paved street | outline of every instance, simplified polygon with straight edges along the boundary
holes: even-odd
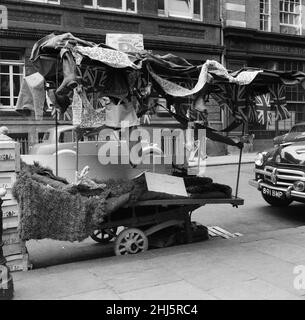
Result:
[[[254,177],[253,168],[254,170],[254,164],[245,164],[242,166],[239,196],[245,200],[245,205],[238,209],[225,205],[221,205],[203,208],[199,210],[194,214],[193,219],[205,225],[217,225],[222,227],[231,232],[239,232],[246,235],[266,231],[272,231],[287,228],[301,226],[305,224],[305,205],[294,203],[287,208],[272,208],[264,201],[259,192],[252,187],[248,185],[248,181]],[[227,184],[231,186],[235,189],[237,173],[237,165],[232,166],[207,167],[207,176],[212,177],[215,182]]]
[[[217,238],[205,242],[156,250],[151,250],[139,255],[103,258],[39,269],[25,273],[17,273],[13,274],[15,289],[15,300],[23,299],[96,300],[223,300],[273,299],[282,300],[305,300],[304,280],[305,275],[299,274],[298,268],[305,268],[305,227],[300,227],[260,233],[243,237],[227,240]]]
[[[274,231],[282,229],[296,227],[305,225],[305,205],[299,204],[293,204],[288,208],[272,208],[265,203],[258,191],[248,185],[248,181],[253,175],[253,164],[244,164],[242,167],[240,187],[240,196],[245,199],[245,205],[237,209],[227,205],[212,205],[204,207],[196,211],[193,215],[193,220],[208,226],[218,226],[234,233],[238,232],[244,234],[244,236],[266,231]],[[46,240],[40,241],[32,241],[28,242],[28,247],[31,259],[35,268],[103,257],[108,257],[113,255],[112,246],[102,246],[97,244],[90,239],[80,243],[70,243]],[[207,176],[211,177],[217,182],[235,186],[236,182],[237,165],[227,165],[225,166],[215,166],[207,168]]]

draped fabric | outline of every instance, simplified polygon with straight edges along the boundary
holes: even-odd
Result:
[[[217,77],[229,83],[235,84],[241,86],[247,85],[251,83],[257,76],[263,70],[258,70],[242,71],[235,76],[233,76],[219,63],[216,61],[208,60],[201,66],[201,70],[199,74],[198,79],[194,87],[190,89],[182,86],[172,81],[158,75],[154,71],[150,65],[148,65],[148,70],[150,74],[163,90],[167,94],[176,97],[185,97],[190,96],[196,94],[200,91],[209,83],[213,82],[213,76]]]
[[[241,122],[253,122],[257,121],[257,115],[250,96],[247,90],[247,86],[240,86],[233,84],[224,84],[222,85],[218,85],[216,91],[210,94],[222,109],[228,108],[229,111],[233,117],[237,120]]]
[[[168,99],[168,109],[175,105],[179,108],[173,116],[184,126],[192,119],[183,115],[183,103],[178,102],[186,98],[190,103],[199,96],[211,95],[223,109],[227,108],[234,119],[233,123],[222,132],[227,132],[246,122],[265,124],[270,120],[271,111],[275,111],[277,120],[283,120],[289,118],[285,96],[285,86],[302,84],[305,89],[305,73],[299,72],[285,72],[252,68],[246,68],[233,72],[229,71],[217,61],[210,60],[204,61],[199,65],[192,64],[187,60],[172,54],[162,55],[157,55],[147,52],[128,54],[111,48],[104,44],[97,44],[75,37],[70,32],[59,35],[51,34],[41,39],[34,45],[31,56],[31,61],[47,83],[57,86],[58,82],[63,83],[62,94],[67,92],[66,96],[72,98],[74,82],[82,86],[88,98],[92,96],[96,99],[89,99],[89,103],[81,96],[82,109],[88,110],[81,114],[82,120],[87,113],[88,123],[92,124],[91,120],[95,119],[100,124],[103,120],[94,103],[104,96],[111,98],[116,106],[114,114],[123,115],[127,112],[134,120],[134,112],[129,109],[129,103],[135,96],[141,109],[146,110],[148,104],[144,102],[151,92],[156,93],[158,97]],[[45,91],[41,95],[37,95],[36,106],[32,108],[39,118],[42,112],[38,107],[37,101],[45,99]],[[70,84],[71,70],[77,69],[82,75],[73,78],[73,88]],[[64,68],[63,59],[63,54],[68,52],[70,57],[68,68]],[[26,99],[18,99],[18,105],[21,109],[28,103]],[[209,135],[218,139],[214,130],[208,127]],[[74,105],[80,100],[75,96]],[[200,119],[197,113],[192,118]],[[133,103],[133,108],[137,108],[137,104]],[[73,113],[77,114],[75,106]],[[149,92],[143,96],[142,92]],[[119,104],[120,99],[125,102]],[[206,120],[201,118],[202,124]],[[90,113],[98,115],[93,117]]]
[[[269,124],[271,124],[272,119],[271,106],[271,100],[270,93],[265,93],[267,94],[259,95],[255,96],[255,102],[257,110],[258,118],[258,123],[262,125]]]
[[[290,114],[287,108],[287,104],[286,100],[285,93],[286,90],[284,85],[280,84],[274,84],[269,87],[269,88],[272,98],[272,107],[274,111],[275,109],[275,119],[278,120],[283,120],[288,119],[290,118]]]
[[[43,112],[44,106],[46,99],[45,84],[45,80],[42,75],[37,72],[29,76],[25,77],[22,83],[16,107],[16,111],[26,109],[33,110],[35,114],[35,120],[43,120]]]
[[[123,52],[111,49],[104,48],[95,46],[96,47],[90,47],[76,46],[74,49],[75,51],[83,56],[86,56],[93,60],[98,61],[107,65],[113,68],[126,68],[130,67],[134,69],[141,69],[141,63],[135,64],[129,57],[129,55]]]

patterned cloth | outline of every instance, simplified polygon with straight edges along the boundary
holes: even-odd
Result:
[[[74,89],[72,105],[73,124],[77,126],[81,124],[82,118],[82,108],[83,108],[81,96],[79,94],[77,88]]]
[[[123,52],[119,51],[95,46],[96,47],[88,47],[76,46],[75,49],[74,49],[76,53],[89,57],[90,59],[99,61],[111,67],[116,68],[125,68],[130,67],[134,69],[141,69],[142,65],[141,64],[137,65],[130,60],[129,55]],[[80,63],[78,58],[77,63]]]
[[[259,95],[255,96],[255,102],[257,110],[257,115],[258,113],[257,119],[258,117],[258,122],[263,125],[269,123],[267,124],[271,124],[272,119],[271,106],[271,100],[270,93],[266,93],[268,94]]]
[[[207,60],[205,64],[203,64],[196,85],[191,89],[185,88],[180,85],[159,76],[154,72],[150,66],[147,67],[151,75],[154,79],[161,87],[166,93],[172,96],[179,97],[184,97],[196,94],[197,93],[204,88],[205,85],[212,80],[212,76],[209,72],[213,73],[213,74],[223,78],[224,80],[228,80],[229,83],[236,84],[242,86],[250,84],[262,70],[248,71],[243,71],[238,74],[235,77],[229,74],[227,70],[219,63],[213,60]]]
[[[290,114],[287,108],[287,104],[285,94],[285,86],[281,84],[275,84],[269,87],[269,89],[271,94],[272,100],[271,104],[273,109],[275,110],[275,117],[276,121],[285,120],[290,118]]]
[[[217,85],[219,90],[211,94],[211,95],[222,109],[228,108],[233,117],[234,117],[238,120],[245,122],[253,122],[257,121],[257,116],[255,108],[251,102],[249,96],[248,96],[246,87],[233,84],[225,84],[221,85]]]

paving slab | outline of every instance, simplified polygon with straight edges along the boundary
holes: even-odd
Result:
[[[193,272],[189,272],[189,270],[178,271],[174,271],[185,280],[190,283],[196,287],[206,291],[216,288],[225,286],[229,286],[237,282],[255,279],[255,276],[243,270],[237,269],[223,263],[207,266],[202,266]]]
[[[127,300],[217,300],[217,298],[201,290],[189,283],[185,281],[179,281],[175,282],[137,290],[135,290],[124,293],[119,294],[120,298]]]
[[[105,282],[109,288],[113,289],[117,293],[122,293],[139,289],[146,288],[169,283],[176,282],[183,279],[177,275],[165,269],[157,268],[153,270],[139,271],[135,271],[128,270],[123,274],[113,274],[112,278],[105,280]]]
[[[292,234],[281,236],[283,235],[277,235],[273,238],[276,240],[278,240],[287,243],[292,244],[305,248],[305,233],[300,233],[296,234]]]
[[[115,293],[112,290],[108,289],[102,289],[100,290],[95,290],[78,294],[68,296],[57,299],[59,300],[121,300],[121,298]]]
[[[17,282],[15,286],[15,299],[39,300],[52,299],[68,296],[68,295],[81,293],[99,289],[106,289],[108,285],[97,277],[84,270],[69,271],[69,267],[67,264],[61,272],[46,275],[42,275],[35,278],[25,278]]]
[[[250,281],[240,282],[233,284],[229,286],[220,287],[209,291],[208,293],[222,300],[303,300],[302,298],[294,295],[285,290],[279,288],[264,281],[259,279],[255,279]]]
[[[268,240],[263,240],[249,243],[242,245],[270,255],[281,259],[285,261],[291,262],[295,262],[299,260],[301,256],[305,257],[305,247],[289,243],[288,242],[275,239],[266,239]]]

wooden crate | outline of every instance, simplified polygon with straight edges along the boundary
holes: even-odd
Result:
[[[19,143],[12,141],[0,141],[0,172],[19,172],[20,170],[20,147]]]
[[[18,204],[16,200],[7,200],[2,203],[3,218],[3,230],[12,229],[18,228],[19,224],[19,211]]]
[[[4,255],[6,258],[13,255],[24,254],[28,253],[27,252],[25,244],[26,243],[21,243],[18,243],[7,245],[3,247],[3,251]]]
[[[29,256],[27,252],[25,242],[21,241],[18,233],[19,219],[19,209],[17,201],[13,198],[12,191],[13,186],[16,180],[16,173],[20,171],[20,144],[13,141],[0,141],[0,187],[7,189],[7,193],[3,200],[2,208],[3,214],[3,234],[2,239],[4,244],[3,249],[4,255],[7,261],[7,265],[11,272],[18,271],[26,271],[31,268],[29,261]]]
[[[27,254],[16,254],[18,255],[13,255],[6,257],[7,262],[6,264],[10,270],[11,272],[22,271],[27,271],[33,268],[29,261],[29,255]]]
[[[17,228],[13,229],[10,229],[3,231],[2,239],[5,246],[13,244],[19,244],[21,242]]]
[[[15,172],[0,172],[0,188],[4,188],[8,191],[7,192],[6,196],[2,197],[2,200],[11,200],[13,199],[12,190],[13,186],[16,181],[16,176],[17,176]]]

